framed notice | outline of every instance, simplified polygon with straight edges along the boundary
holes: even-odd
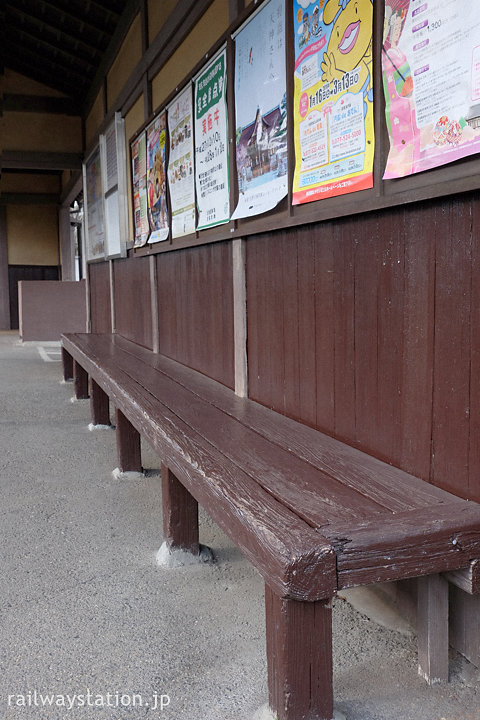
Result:
[[[172,237],[174,238],[195,232],[195,189],[194,166],[193,115],[192,88],[189,84],[185,89],[170,105],[167,110],[170,148],[168,171],[168,177],[171,207]]]
[[[85,163],[83,167],[83,176],[85,192],[85,205],[86,249],[87,261],[102,259],[105,254],[105,226],[104,199],[102,187],[102,177],[100,147],[97,146]]]
[[[232,219],[253,216],[273,209],[288,192],[286,75],[285,66],[285,0],[268,0],[235,36],[235,104],[236,126],[236,157],[239,197]]]
[[[385,11],[382,56],[383,80],[390,147],[384,178],[388,179],[401,177],[446,164],[480,151],[480,16],[478,4],[469,0],[431,0],[421,3],[408,0],[385,0]]]
[[[294,80],[294,116],[295,166],[293,184],[293,205],[373,187],[373,167],[374,145],[372,48],[373,16],[373,0],[329,0],[325,3],[318,0],[293,0],[295,57]]]
[[[226,50],[224,49],[204,68],[194,81],[195,123],[195,181],[198,216],[197,229],[202,229],[228,222],[230,218],[228,136],[226,90]]]

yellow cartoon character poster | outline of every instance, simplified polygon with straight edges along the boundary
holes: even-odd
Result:
[[[293,205],[373,187],[373,168],[374,146],[372,52],[373,0],[294,0],[295,53],[294,98],[295,168],[293,186]]]

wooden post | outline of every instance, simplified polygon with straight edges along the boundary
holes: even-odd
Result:
[[[141,446],[140,435],[130,422],[119,409],[115,409],[116,423],[116,435],[117,445],[118,465],[120,472],[142,472],[141,457]]]
[[[332,657],[332,609],[330,600],[311,602],[303,602],[279,598],[266,584],[265,589],[267,658],[270,708],[279,720],[331,720],[333,716]]]
[[[162,463],[162,498],[164,538],[170,550],[180,549],[199,556],[199,544],[198,503],[166,465]]]
[[[417,625],[419,673],[430,685],[440,682],[448,682],[448,583],[446,579],[438,574],[418,578],[418,602]]]
[[[73,360],[73,368],[74,390],[74,395],[76,399],[88,399],[89,396],[88,391],[88,375],[84,368],[75,360]]]
[[[91,377],[90,382],[90,402],[92,425],[110,425],[109,404],[109,397],[97,383]]]
[[[65,348],[62,347],[62,353],[63,373],[63,377],[65,382],[73,380],[73,359],[71,355],[67,352]]]

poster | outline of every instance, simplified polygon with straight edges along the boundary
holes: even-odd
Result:
[[[374,128],[373,119],[373,80],[372,55],[373,1],[369,0],[293,0],[295,50],[294,105],[295,167],[293,185],[293,205],[373,187]]]
[[[195,180],[198,214],[197,229],[202,229],[228,222],[230,218],[228,150],[226,88],[226,51],[222,50],[202,71],[195,80]]]
[[[407,0],[386,0],[385,10],[382,57],[383,82],[386,104],[386,116],[390,147],[384,179],[397,178],[419,172],[451,162],[480,151],[480,16],[477,3],[466,0],[431,0],[427,3]]]
[[[238,204],[231,219],[247,217],[271,210],[288,193],[286,76],[285,65],[285,0],[270,0],[240,31],[235,38],[235,104],[236,126],[236,159],[239,194]]]
[[[172,237],[174,238],[195,232],[195,192],[194,169],[193,118],[192,90],[190,84],[168,108],[168,123],[170,146],[168,173],[171,206],[172,228]]]
[[[88,231],[87,256],[88,261],[103,258],[105,253],[105,223],[102,184],[101,163],[100,149],[98,146],[86,163],[85,168],[85,176],[87,207],[87,227]]]
[[[134,247],[141,247],[147,242],[149,234],[149,230],[147,206],[147,175],[146,152],[146,136],[144,131],[131,145],[132,179],[133,194],[134,232]]]
[[[147,207],[150,236],[148,242],[153,243],[166,240],[169,234],[169,221],[167,208],[166,187],[166,112],[162,112],[147,128],[146,133],[147,168]]]

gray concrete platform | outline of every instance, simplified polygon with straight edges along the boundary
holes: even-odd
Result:
[[[0,333],[0,540],[1,544],[0,639],[0,719],[12,720],[124,720],[146,718],[150,720],[250,720],[267,699],[262,580],[212,521],[201,513],[201,542],[213,549],[217,562],[167,570],[156,565],[155,556],[162,542],[159,460],[147,445],[142,448],[146,475],[132,480],[112,477],[117,462],[114,431],[89,432],[89,402],[71,403],[72,385],[61,383],[61,367],[54,347],[21,346],[16,335]],[[350,720],[480,720],[479,678],[461,679],[462,661],[452,657],[452,683],[430,688],[418,677],[415,638],[380,626],[339,598],[334,609],[334,673],[337,708]]]

